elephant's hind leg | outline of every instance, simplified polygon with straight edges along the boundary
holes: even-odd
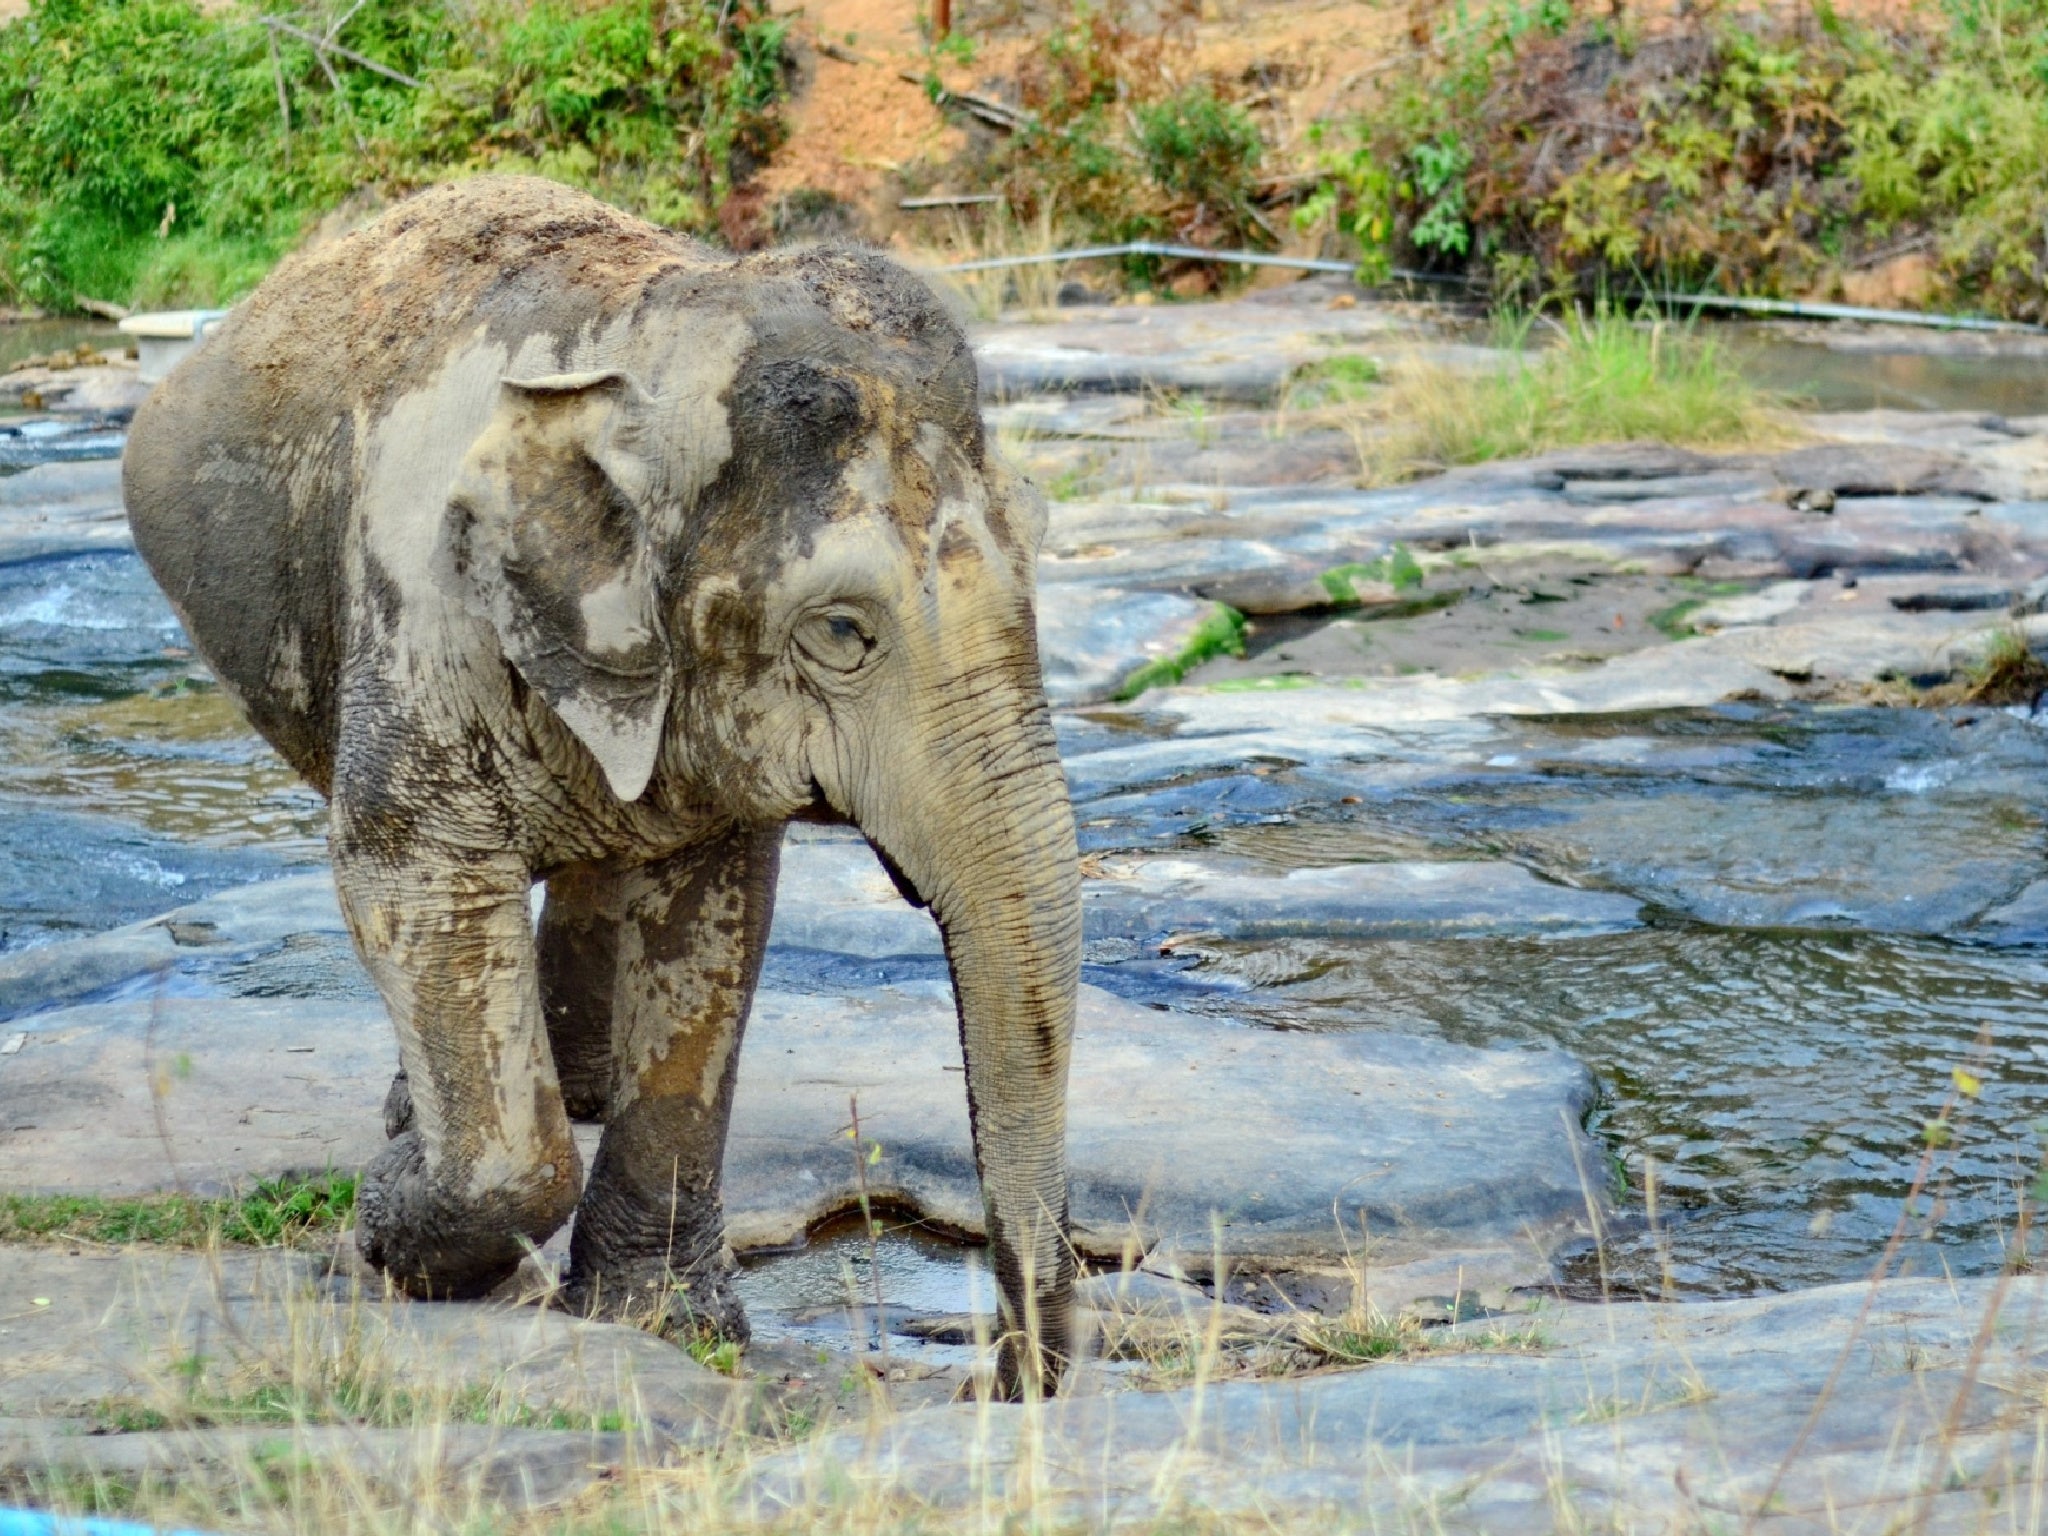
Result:
[[[539,981],[547,1033],[567,1112],[574,1121],[598,1121],[604,1118],[612,1087],[614,1058],[612,1018],[618,936],[622,911],[617,874],[591,866],[577,866],[548,877],[538,936]]]
[[[572,1307],[746,1341],[745,1314],[730,1286],[734,1263],[725,1242],[720,1183],[742,1035],[764,954],[772,910],[782,828],[743,828],[622,879],[625,918],[619,929],[613,1032],[618,1058],[608,1121],[574,1227],[566,1292]]]
[[[356,946],[391,1011],[412,1106],[413,1122],[367,1167],[358,1196],[358,1242],[364,1257],[412,1294],[455,1297],[481,1295],[512,1273],[529,1247],[546,1241],[575,1208],[581,1174],[542,1025],[526,868],[518,858],[410,849],[401,861],[350,853],[345,836],[337,836],[336,880]]]

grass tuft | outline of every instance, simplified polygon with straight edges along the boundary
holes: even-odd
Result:
[[[1793,435],[1774,398],[1749,383],[1721,344],[1688,325],[1660,321],[1635,323],[1610,307],[1569,317],[1555,346],[1531,348],[1527,321],[1504,323],[1501,344],[1511,355],[1503,368],[1480,374],[1420,363],[1397,370],[1376,405],[1382,431],[1357,435],[1369,474],[1378,480],[1402,479],[1437,470],[1595,443],[1644,440],[1703,447],[1763,443]]]
[[[330,1173],[311,1178],[269,1180],[238,1197],[204,1198],[175,1194],[133,1197],[0,1195],[0,1243],[126,1245],[138,1244],[200,1248],[215,1243],[260,1247],[291,1246],[344,1228],[353,1218],[357,1184],[355,1176]]]
[[[2005,629],[1996,636],[1984,660],[1967,676],[1961,702],[1993,706],[2032,705],[2048,690],[2048,665],[2034,654],[2025,635],[2017,629]]]

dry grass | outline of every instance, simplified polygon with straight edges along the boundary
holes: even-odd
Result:
[[[1057,308],[1059,290],[1071,274],[1068,263],[1042,262],[981,272],[957,273],[941,270],[951,264],[977,260],[1046,255],[1071,243],[1053,208],[1048,206],[1028,221],[1015,218],[1004,202],[950,213],[940,246],[911,256],[910,261],[937,287],[953,295],[967,314],[980,321],[993,321],[1009,310],[1021,310],[1034,319],[1047,320]]]
[[[1125,1364],[1085,1366],[1080,1393],[1136,1386],[1177,1389],[1184,1444],[1148,1448],[1141,1461],[1151,1491],[1119,1509],[1075,1502],[1075,1478],[1088,1472],[1041,1406],[981,1407],[969,1457],[979,1493],[932,1506],[908,1492],[887,1448],[906,1421],[875,1382],[854,1396],[854,1416],[830,1423],[759,1384],[687,1449],[645,1432],[659,1418],[629,1378],[562,1402],[535,1399],[517,1348],[457,1367],[407,1341],[401,1321],[374,1295],[325,1295],[299,1283],[256,1294],[198,1356],[189,1312],[166,1322],[154,1374],[137,1392],[96,1406],[97,1446],[157,1444],[154,1469],[92,1472],[60,1459],[25,1476],[0,1469],[0,1496],[67,1514],[115,1514],[166,1529],[332,1536],[724,1536],[817,1532],[856,1536],[949,1532],[988,1536],[1099,1530],[1244,1536],[1463,1529],[1455,1498],[1419,1483],[1405,1496],[1412,1468],[1399,1444],[1352,1446],[1373,1495],[1354,1512],[1283,1505],[1219,1515],[1203,1505],[1220,1463],[1210,1392],[1253,1377],[1312,1375],[1476,1352],[1554,1353],[1539,1329],[1511,1320],[1486,1328],[1431,1329],[1357,1305],[1341,1317],[1259,1316],[1191,1291],[1098,1314],[1094,1359]],[[1587,1355],[1583,1391],[1558,1405],[1558,1426],[1628,1426],[1714,1398],[1678,1340],[1644,1388],[1623,1387]],[[1985,1530],[2039,1531],[2038,1478],[2020,1468],[1984,1507],[2001,1513]],[[1558,1529],[1607,1528],[1576,1500],[1571,1467],[1558,1462],[1551,1483]],[[1869,1511],[1851,1506],[1820,1530],[1861,1531]],[[840,1432],[833,1455],[807,1450],[825,1428]]]

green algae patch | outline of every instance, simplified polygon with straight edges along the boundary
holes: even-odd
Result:
[[[1222,693],[1288,691],[1316,686],[1319,679],[1307,673],[1287,673],[1261,677],[1224,679],[1208,685],[1209,691]]]
[[[1356,562],[1334,567],[1322,573],[1319,580],[1334,604],[1354,607],[1362,601],[1357,589],[1359,583],[1386,584],[1400,592],[1421,587],[1425,574],[1420,563],[1405,545],[1397,544],[1388,554],[1370,562]]]
[[[1117,702],[1133,700],[1152,687],[1172,686],[1182,681],[1188,673],[1207,661],[1225,655],[1242,658],[1245,654],[1246,618],[1241,612],[1222,604],[1216,604],[1196,628],[1178,653],[1146,663],[1131,673],[1114,695]]]

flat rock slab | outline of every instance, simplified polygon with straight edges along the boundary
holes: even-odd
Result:
[[[1157,1394],[1075,1395],[1036,1412],[941,1407],[910,1414],[869,1435],[836,1434],[762,1464],[747,1497],[801,1515],[886,1492],[941,1509],[998,1506],[1030,1489],[1040,1512],[1131,1521],[1212,1511],[1292,1521],[1325,1517],[1352,1528],[1548,1533],[1561,1529],[1688,1529],[1726,1524],[1785,1531],[1895,1529],[1924,1508],[1932,1530],[1983,1530],[1988,1511],[2032,1507],[2043,1487],[2035,1447],[2048,1422],[2014,1387],[2037,1378],[2048,1346],[2048,1283],[2027,1277],[2005,1294],[1980,1370],[1966,1369],[1998,1283],[1901,1281],[1714,1304],[1562,1307],[1538,1316],[1535,1352],[1491,1353],[1485,1324],[1455,1330],[1478,1353],[1446,1353],[1306,1379],[1234,1383]]]
[[[1110,878],[1084,884],[1085,929],[1090,938],[1131,937],[1197,932],[1249,939],[1319,936],[1351,938],[1437,938],[1468,934],[1612,932],[1637,924],[1639,907],[1625,896],[1548,884],[1518,866],[1496,861],[1358,863],[1293,870],[1281,876],[1253,873],[1223,861],[1182,857],[1104,861],[1100,866]]]
[[[1286,1035],[1137,1006],[1085,988],[1073,1067],[1069,1138],[1077,1244],[1092,1257],[1117,1260],[1130,1240],[1200,1270],[1214,1251],[1279,1267],[1337,1262],[1367,1231],[1392,1262],[1464,1248],[1520,1248],[1538,1278],[1551,1251],[1581,1230],[1599,1155],[1580,1127],[1595,1092],[1585,1069],[1555,1051],[1480,1050],[1390,1034]],[[25,1020],[20,1048],[0,1059],[0,1149],[9,1189],[109,1193],[232,1186],[293,1170],[359,1167],[382,1146],[379,1106],[396,1059],[389,1028],[376,1004],[171,998],[80,1005]],[[831,998],[762,991],[744,1049],[724,1186],[731,1240],[743,1250],[797,1242],[816,1221],[858,1206],[859,1173],[843,1131],[857,1095],[864,1132],[884,1145],[881,1163],[865,1170],[871,1188],[966,1236],[982,1233],[982,1210],[968,1130],[957,1026],[947,988],[930,983]]]
[[[111,461],[43,464],[15,474],[0,474],[0,563],[133,548],[133,542],[121,499],[119,463]]]
[[[0,1421],[0,1490],[32,1500],[51,1483],[108,1482],[120,1487],[259,1478],[281,1462],[367,1487],[384,1498],[411,1499],[427,1488],[458,1504],[477,1502],[536,1511],[565,1503],[651,1459],[632,1434],[431,1422],[408,1428],[382,1429],[351,1425],[294,1424],[101,1434],[40,1420]]]
[[[405,1390],[428,1402],[460,1398],[508,1409],[620,1417],[670,1442],[715,1435],[735,1409],[732,1385],[674,1346],[637,1329],[585,1321],[540,1308],[384,1299],[346,1263],[338,1268],[317,1253],[229,1252],[213,1257],[167,1251],[74,1255],[56,1249],[0,1248],[0,1417],[90,1417],[112,1403],[171,1407],[191,1392],[233,1393],[280,1379],[345,1388],[346,1361],[364,1361],[362,1386]]]
[[[1275,875],[1226,856],[1092,860],[1083,885],[1085,935],[1091,940],[1126,939],[1142,943],[1177,933],[1200,932],[1235,938],[1319,936],[1388,938],[1614,931],[1637,923],[1638,906],[1626,897],[1546,883],[1516,865],[1498,861],[1348,863]],[[928,913],[907,905],[865,842],[807,842],[786,847],[771,944],[870,958],[944,955],[943,940]]]
[[[1560,1052],[1482,1051],[1389,1034],[1285,1035],[1133,1005],[1085,987],[1071,1073],[1069,1144],[1075,1241],[1084,1253],[1114,1262],[1135,1234],[1141,1248],[1173,1254],[1186,1269],[1205,1270],[1211,1253],[1278,1266],[1334,1262],[1367,1230],[1393,1260],[1466,1246],[1528,1245],[1532,1259],[1577,1233],[1587,1218],[1583,1175],[1595,1150],[1578,1127],[1594,1096],[1590,1076]],[[763,994],[743,1059],[727,1172],[727,1218],[736,1245],[763,1246],[795,1237],[807,1222],[855,1204],[855,1169],[843,1135],[849,1098],[859,1095],[863,1131],[885,1147],[869,1181],[944,1224],[979,1235],[982,1215],[969,1144],[955,1020],[940,987],[833,1000]]]
[[[1298,366],[1321,357],[1416,338],[1412,323],[1389,307],[1314,308],[1254,298],[1232,302],[1165,308],[1106,306],[1068,310],[1047,324],[1012,319],[972,328],[983,397],[998,400],[1045,394],[1136,394],[1159,390],[1190,391],[1228,400],[1266,402],[1275,397]]]

